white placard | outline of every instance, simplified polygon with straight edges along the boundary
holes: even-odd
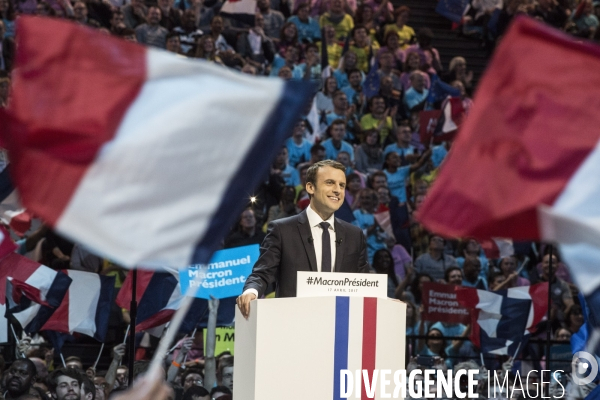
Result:
[[[366,297],[374,297],[387,298],[387,275],[379,274],[351,273],[342,273],[297,271],[297,297],[347,296]]]

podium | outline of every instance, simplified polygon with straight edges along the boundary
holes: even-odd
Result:
[[[338,399],[340,388],[340,370],[361,370],[392,370],[392,375],[386,378],[392,381],[389,387],[393,388],[393,371],[405,368],[406,304],[390,298],[334,297],[294,298],[263,299],[252,301],[249,319],[245,320],[236,306],[234,382],[234,400],[325,400]],[[360,399],[361,395],[354,392],[350,399]],[[379,399],[379,383],[378,379],[375,399]]]

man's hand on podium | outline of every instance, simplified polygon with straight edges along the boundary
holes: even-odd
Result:
[[[236,299],[236,301],[238,306],[243,316],[247,319],[249,315],[250,309],[250,302],[258,297],[253,293],[246,293],[241,295]]]

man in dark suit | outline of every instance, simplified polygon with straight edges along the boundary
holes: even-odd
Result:
[[[268,232],[261,246],[259,258],[245,284],[243,293],[236,301],[244,317],[249,315],[251,301],[262,296],[267,286],[277,280],[277,297],[296,297],[297,271],[343,272],[350,273],[367,273],[369,269],[367,259],[366,242],[363,232],[357,227],[334,217],[334,212],[343,205],[346,185],[345,166],[333,160],[324,160],[314,164],[307,170],[306,189],[310,197],[310,204],[305,211],[295,216],[274,221],[269,224]]]

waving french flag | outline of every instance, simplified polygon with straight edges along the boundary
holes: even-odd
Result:
[[[458,300],[460,304],[473,310],[471,328],[471,341],[485,353],[513,356],[519,344],[535,331],[537,325],[545,316],[547,312],[548,284],[542,283],[530,286],[518,287],[492,292],[478,289],[457,287],[456,291]]]
[[[540,240],[559,243],[562,257],[571,270],[571,276],[590,304],[590,310],[600,321],[600,275],[598,271],[600,248],[600,187],[598,179],[600,168],[600,89],[600,48],[592,43],[583,42],[534,20],[521,17],[515,20],[499,47],[478,88],[471,112],[464,122],[446,161],[420,210],[419,219],[428,229],[450,237],[504,237],[519,240]]]
[[[110,313],[114,290],[115,278],[82,271],[66,270],[65,272],[72,280],[72,284],[60,305],[41,329],[73,334],[71,333],[77,332],[93,337],[99,341],[104,342],[108,327]]]
[[[19,196],[12,183],[10,177],[10,165],[7,165],[0,173],[0,220],[11,227],[15,232],[21,235],[25,234],[31,228],[31,216],[22,206],[20,202]]]
[[[17,51],[10,105],[0,116],[0,134],[11,156],[11,173],[24,205],[64,235],[85,245],[96,253],[129,267],[183,266],[207,262],[264,175],[277,151],[310,101],[313,89],[312,84],[248,76],[204,61],[190,60],[159,50],[142,47],[79,25],[54,19],[23,16],[17,22]]]
[[[6,299],[8,286],[10,293],[10,303],[8,308],[13,310],[12,315],[17,319],[25,331],[29,333],[37,332],[50,317],[54,311],[61,303],[72,281],[70,277],[63,273],[55,271],[45,266],[32,261],[15,253],[10,253],[0,260],[0,342],[7,342],[8,321],[4,316],[7,309]],[[10,277],[12,283],[8,282]]]
[[[184,297],[179,281],[179,275],[176,270],[166,271],[151,271],[137,270],[136,299],[138,303],[137,312],[137,320],[136,331],[147,330],[153,334],[160,335],[165,326],[171,319],[175,312],[179,308]],[[190,333],[197,327],[205,327],[208,319],[208,301],[196,297],[179,330],[183,333]],[[217,326],[229,326],[233,324],[235,309],[235,297],[220,300],[217,318]],[[129,310],[133,284],[132,273],[128,273],[116,300],[118,306]]]

